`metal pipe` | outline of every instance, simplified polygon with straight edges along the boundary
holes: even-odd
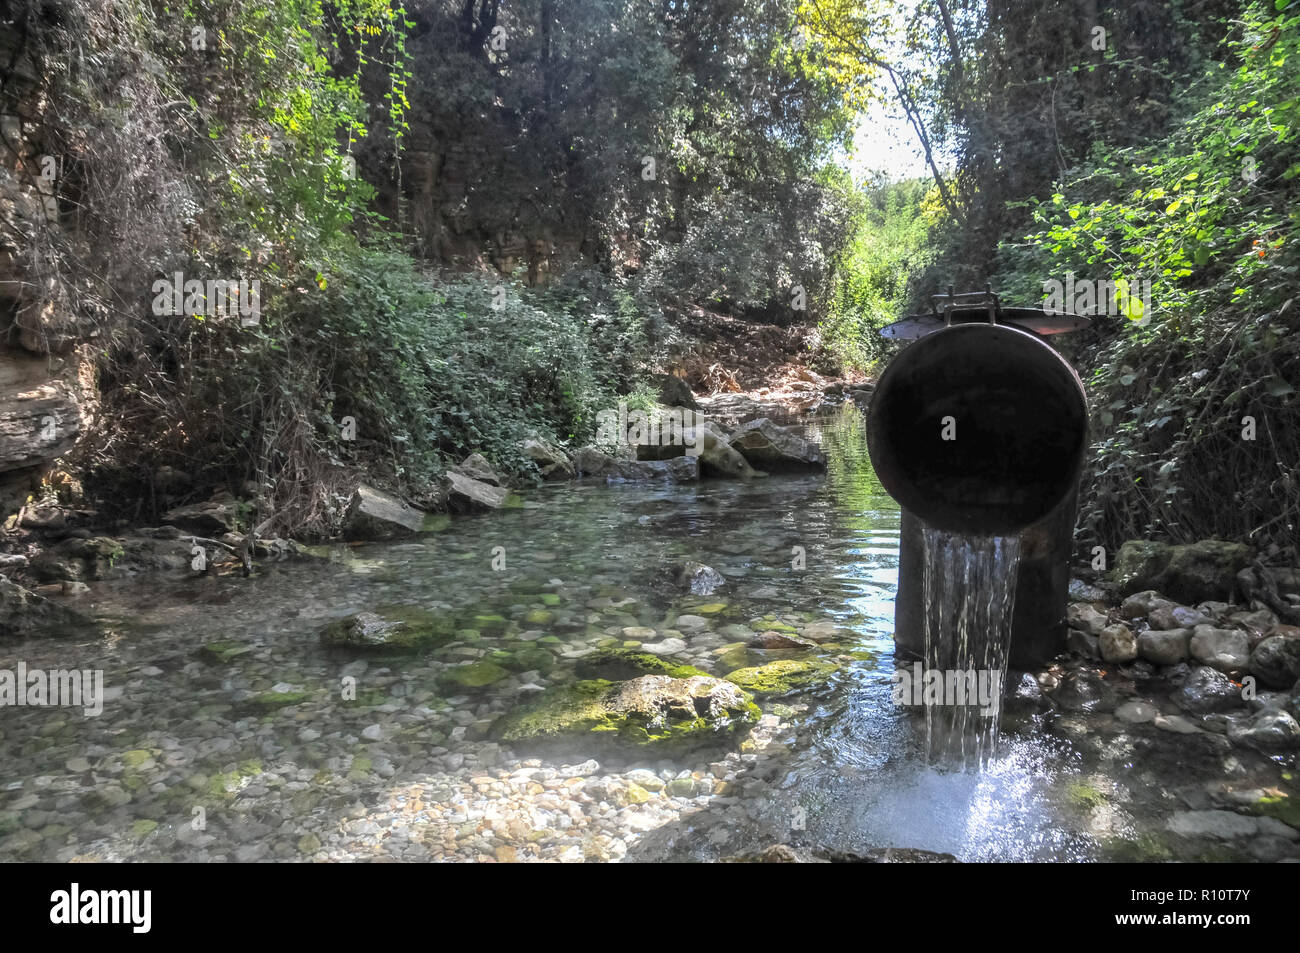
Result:
[[[1038,334],[1011,325],[989,323],[986,314],[980,323],[953,323],[922,334],[892,361],[875,388],[867,420],[868,450],[881,485],[902,507],[899,589],[896,598],[895,642],[900,656],[921,657],[924,643],[925,608],[923,604],[924,528],[928,526],[971,535],[1018,535],[1021,546],[1009,663],[1021,670],[1041,664],[1064,650],[1066,604],[1079,478],[1088,435],[1087,398],[1075,370]],[[905,321],[896,327],[915,333]]]

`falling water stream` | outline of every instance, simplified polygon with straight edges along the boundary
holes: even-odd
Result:
[[[927,527],[924,531],[924,693],[927,756],[932,764],[964,768],[982,768],[993,754],[996,745],[1002,689],[1009,649],[1020,549],[1019,537],[973,537]]]

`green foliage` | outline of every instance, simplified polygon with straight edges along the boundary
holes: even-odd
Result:
[[[829,306],[820,327],[822,348],[844,367],[868,370],[884,357],[887,344],[877,333],[883,326],[904,317],[913,297],[912,279],[929,265],[935,255],[933,233],[939,210],[933,189],[921,179],[861,190],[846,182],[840,195],[852,214],[850,236],[836,260]]]
[[[1300,310],[1292,299],[1300,266],[1300,155],[1296,149],[1300,92],[1300,15],[1275,14],[1272,4],[1248,6],[1219,66],[1183,97],[1184,118],[1165,137],[1127,148],[1098,145],[1089,161],[1063,179],[1050,199],[1029,204],[1038,231],[1001,248],[998,286],[1037,298],[1046,279],[1064,280],[1067,270],[1090,280],[1151,278],[1153,313],[1104,318],[1086,340],[1082,363],[1094,369],[1087,380],[1094,407],[1093,473],[1085,479],[1081,525],[1087,538],[1114,545],[1129,537],[1162,534],[1185,540],[1213,535],[1287,538],[1300,511],[1300,421],[1295,409],[1295,390],[1300,387]],[[1242,439],[1243,417],[1257,420],[1258,440]]]

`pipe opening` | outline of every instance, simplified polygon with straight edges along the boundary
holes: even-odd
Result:
[[[1047,516],[1076,486],[1087,439],[1087,406],[1082,384],[1070,365],[1051,347],[1032,333],[1003,325],[962,324],[929,334],[907,347],[891,363],[877,385],[870,409],[868,436],[870,455],[883,487],[901,504],[934,528],[996,536],[1010,534]]]

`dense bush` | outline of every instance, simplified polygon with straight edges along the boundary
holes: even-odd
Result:
[[[1183,540],[1214,535],[1297,544],[1300,525],[1300,414],[1295,401],[1300,382],[1300,301],[1295,300],[1300,259],[1300,153],[1297,149],[1300,108],[1300,12],[1275,14],[1272,5],[1252,5],[1226,44],[1223,62],[1181,97],[1182,120],[1163,138],[1123,149],[1098,145],[1087,163],[1069,172],[1049,199],[1030,204],[1037,231],[1001,248],[999,287],[1036,298],[1048,279],[1063,280],[1068,270],[1084,279],[1152,280],[1152,313],[1101,318],[1077,346],[1094,407],[1094,441],[1091,471],[1085,478],[1081,520],[1082,542],[1114,545],[1131,536],[1163,535]],[[1257,439],[1242,439],[1245,417],[1256,419]]]

